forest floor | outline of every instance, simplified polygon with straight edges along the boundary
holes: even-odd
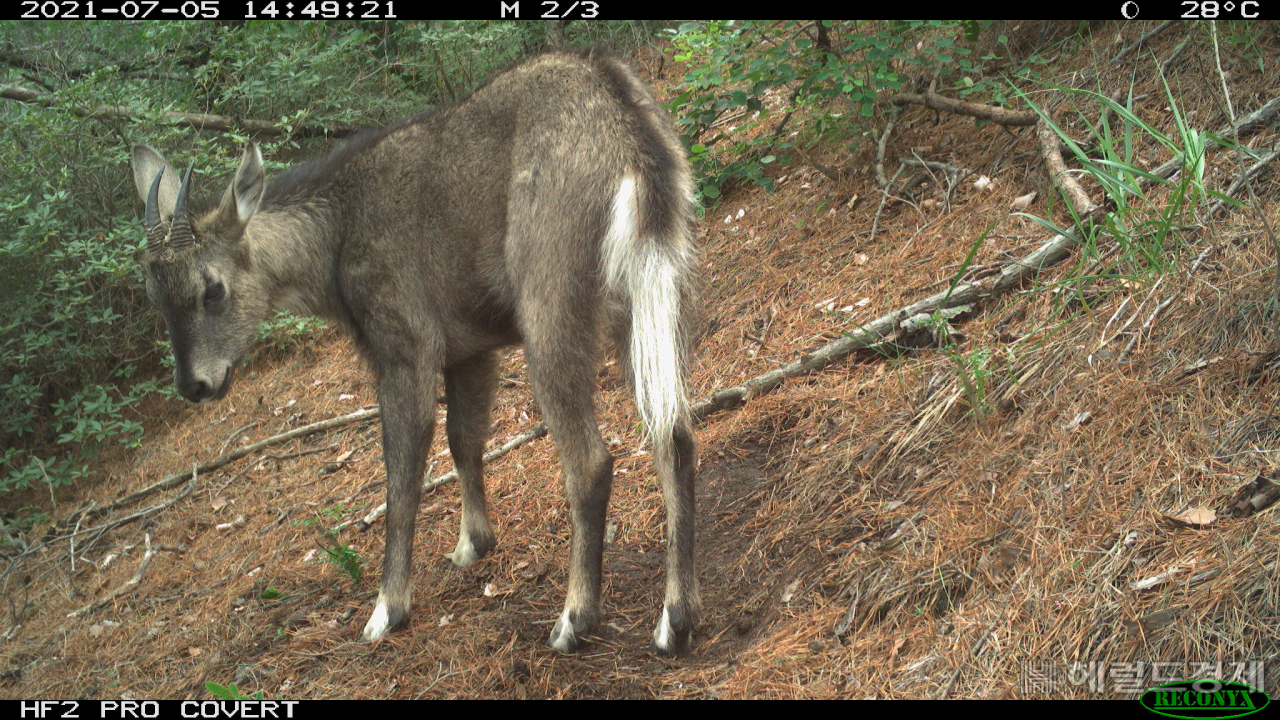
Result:
[[[0,628],[0,696],[28,698],[209,699],[206,680],[285,698],[904,698],[1115,697],[1180,677],[1232,677],[1275,691],[1280,668],[1277,512],[1241,512],[1236,493],[1265,494],[1280,442],[1276,376],[1250,374],[1273,348],[1266,313],[1276,255],[1254,212],[1237,209],[1169,233],[1155,262],[1124,264],[1107,236],[1009,294],[970,306],[945,342],[900,343],[862,352],[707,418],[699,427],[698,560],[704,615],[691,654],[669,659],[649,651],[663,588],[663,507],[629,396],[612,360],[600,370],[599,421],[617,461],[605,557],[605,622],[581,653],[564,657],[543,646],[565,593],[569,524],[553,443],[536,440],[489,464],[486,481],[500,545],[474,568],[456,569],[443,555],[454,547],[460,503],[452,483],[423,496],[414,548],[414,620],[374,648],[359,641],[381,574],[383,522],[339,534],[364,561],[358,582],[326,560],[324,528],[360,517],[384,501],[378,421],[355,423],[263,450],[114,513],[84,520],[81,531],[178,498],[163,509],[99,535],[46,526],[31,532],[19,583],[4,588],[10,623]],[[890,138],[889,158],[916,154],[975,173],[953,189],[942,175],[911,201],[884,204],[873,171],[875,141],[816,148],[775,172],[776,192],[736,187],[701,222],[705,316],[689,390],[695,400],[789,363],[875,318],[946,288],[959,275],[980,280],[1048,241],[1053,233],[1010,210],[1014,198],[1039,191],[1028,211],[1070,226],[1042,163],[1033,128],[1008,128],[908,105]],[[150,407],[146,447],[101,456],[98,484],[27,498],[60,519],[93,501],[101,505],[224,452],[301,425],[373,406],[375,387],[349,341],[327,329],[293,348],[259,351],[225,401],[200,406],[159,399]],[[1190,40],[1168,72],[1170,92],[1191,125],[1211,131],[1227,123],[1220,76],[1203,26],[1175,26],[1117,64],[1110,59],[1153,24],[1054,29],[1062,51],[1041,72],[1058,84],[1138,96],[1135,113],[1172,133],[1168,98],[1153,65]],[[1245,114],[1280,94],[1274,33],[1258,58],[1230,45],[1223,59],[1237,114]],[[494,414],[494,446],[540,422],[518,349],[506,359]],[[1097,119],[1098,105],[1040,89],[1037,97],[1061,102],[1054,117],[1077,138]],[[1234,153],[1222,150],[1210,158],[1205,185],[1224,190],[1240,172]],[[1274,174],[1255,187],[1271,227],[1280,227]],[[658,78],[656,52],[635,59],[658,87],[675,86],[672,65]],[[434,476],[452,468],[440,425],[431,453]],[[1134,150],[1146,168],[1168,160],[1166,149],[1149,141]],[[1276,144],[1275,123],[1247,139],[1256,148]],[[1034,23],[1012,35],[1014,51],[1038,38]],[[148,543],[156,551],[134,586]],[[813,163],[843,170],[835,181]]]

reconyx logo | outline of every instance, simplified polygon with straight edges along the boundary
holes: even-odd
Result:
[[[1169,717],[1193,720],[1225,719],[1243,717],[1258,712],[1269,704],[1269,698],[1267,694],[1250,686],[1237,683],[1226,683],[1213,680],[1199,680],[1190,682],[1170,683],[1146,690],[1140,698],[1141,704],[1152,712]]]

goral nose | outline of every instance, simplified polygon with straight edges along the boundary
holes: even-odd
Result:
[[[184,398],[193,403],[205,402],[219,398],[225,382],[215,383],[213,379],[204,374],[198,374],[188,375],[179,371],[175,371],[175,384],[179,392]]]

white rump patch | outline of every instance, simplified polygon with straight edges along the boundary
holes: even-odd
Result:
[[[638,207],[635,177],[628,173],[622,179],[614,199],[609,228],[603,240],[603,253],[606,287],[624,290],[623,279],[626,273],[626,268],[638,236]]]

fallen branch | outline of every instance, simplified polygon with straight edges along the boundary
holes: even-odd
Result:
[[[97,526],[81,530],[80,523],[83,518],[78,519],[74,531],[68,535],[55,539],[69,539],[74,549],[74,538],[80,535],[95,533],[91,539],[82,548],[79,552],[84,553],[97,539],[102,537],[106,532],[144,518],[151,514],[167,509],[188,496],[193,492],[199,476],[194,469],[187,484],[180,492],[166,502],[142,510]]]
[[[1061,144],[1057,135],[1047,120],[1043,119],[1036,124],[1036,133],[1041,149],[1041,153],[1048,169],[1051,181],[1058,186],[1071,204],[1078,218],[1082,219],[1098,211],[1098,206],[1089,198],[1088,194],[1070,173],[1061,154]]]
[[[923,93],[899,93],[888,98],[889,103],[896,105],[919,104],[935,110],[970,116],[1008,126],[1030,126],[1036,124],[1037,116],[1033,111],[1014,110],[1002,107],[957,100],[930,91]]]
[[[1184,40],[1176,46],[1167,59],[1162,62],[1160,66],[1160,75],[1167,77],[1171,66],[1182,54],[1188,48],[1189,40]]]
[[[91,506],[78,510],[61,523],[65,526],[73,526],[83,517],[103,514],[131,504],[158,491],[174,487],[184,482],[197,473],[206,473],[257,451],[295,438],[378,417],[381,411],[376,407],[303,426],[265,439],[223,454],[213,460],[196,466],[189,470],[172,474],[152,485],[103,506]]]
[[[166,111],[159,113],[160,118],[201,130],[240,131],[250,135],[271,136],[313,137],[317,136],[344,137],[358,132],[361,127],[342,123],[331,127],[303,126],[289,130],[269,121],[220,115]],[[39,105],[45,107],[58,107],[61,101],[54,95],[11,85],[0,87],[0,98]],[[80,117],[130,119],[139,117],[139,113],[127,107],[98,105],[87,107],[64,106],[69,112]]]
[[[1220,136],[1227,136],[1236,133],[1249,133],[1262,128],[1272,122],[1280,113],[1280,96],[1270,100],[1265,104],[1253,112],[1234,122],[1230,121],[1215,133]]]
[[[1064,260],[1078,241],[1073,235],[1058,234],[1036,250],[1004,267],[989,286],[986,280],[960,283],[900,309],[881,316],[843,337],[796,361],[759,376],[740,385],[718,391],[709,398],[693,405],[694,418],[700,420],[716,412],[736,407],[755,397],[771,391],[787,379],[819,370],[857,350],[867,349],[896,340],[900,323],[917,315],[987,300],[1008,292],[1040,272]],[[1259,127],[1280,112],[1280,98],[1275,98],[1236,124],[1241,129]],[[1152,173],[1166,179],[1182,167],[1179,161],[1175,160],[1162,166]],[[1258,172],[1275,154],[1268,154],[1250,169]],[[1223,207],[1219,202],[1213,209]],[[1240,186],[1239,180],[1232,188]]]
[[[870,321],[850,333],[795,361],[736,386],[718,391],[709,398],[694,404],[692,411],[695,418],[700,420],[716,412],[733,408],[774,389],[785,380],[820,370],[854,352],[895,341],[899,336],[899,324],[918,315],[989,299],[1007,292],[1041,271],[1065,259],[1078,240],[1071,235],[1056,235],[1035,251],[1005,267],[989,286],[983,281],[961,283]]]

